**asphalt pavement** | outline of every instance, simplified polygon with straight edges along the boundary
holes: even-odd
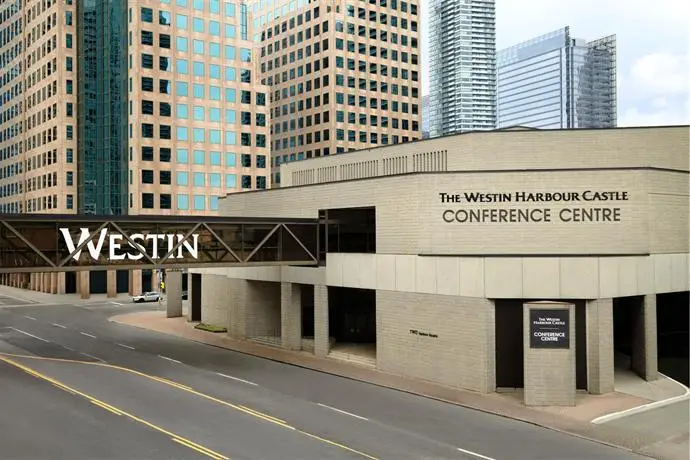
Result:
[[[9,420],[18,426],[31,427],[32,455],[12,457],[24,444],[8,430],[0,429],[0,446],[11,446],[9,457],[0,452],[0,458],[152,458],[208,458],[304,460],[316,459],[467,459],[471,460],[570,459],[625,459],[644,458],[625,451],[533,425],[381,387],[221,349],[107,321],[108,316],[155,307],[108,302],[76,305],[16,304],[7,309],[0,305],[0,368],[2,381],[11,380],[13,385],[2,388],[4,398],[16,405]],[[77,416],[58,403],[66,397],[82,401],[82,420],[89,416],[103,418],[102,424],[91,424],[95,439],[106,438],[102,454],[92,454],[91,445],[80,446],[83,441],[77,422],[58,439],[51,436],[50,425],[65,423],[59,417]],[[59,414],[33,425],[39,411],[21,410],[23,398],[32,398],[26,409],[54,399],[59,402],[42,404]],[[127,437],[131,430],[142,434],[123,451],[108,447]],[[41,396],[33,396],[17,389],[32,371],[30,379],[41,380],[31,388]],[[70,444],[64,455],[55,443]]]

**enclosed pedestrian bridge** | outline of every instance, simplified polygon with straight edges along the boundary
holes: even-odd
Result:
[[[0,273],[92,271],[111,269],[178,269],[183,268],[270,265],[295,265],[306,266],[318,264],[318,219],[298,219],[170,216],[98,216],[31,214],[0,214]]]

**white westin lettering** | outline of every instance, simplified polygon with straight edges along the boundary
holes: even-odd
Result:
[[[182,251],[186,250],[190,258],[198,259],[198,234],[191,235],[188,240],[184,241],[184,234],[147,234],[137,233],[130,236],[131,242],[127,241],[124,235],[117,233],[110,233],[104,228],[90,241],[86,245],[92,260],[97,261],[101,255],[107,236],[109,245],[108,261],[114,261],[127,259],[132,260],[140,260],[147,251],[145,244],[151,241],[152,247],[150,258],[154,260],[162,258],[168,253],[172,252],[176,244],[182,242],[175,253],[170,254],[169,259],[181,259],[185,257]],[[59,228],[60,232],[70,253],[74,253],[72,257],[75,261],[79,261],[82,252],[81,250],[74,252],[76,248],[86,241],[91,234],[88,228],[81,228],[78,242],[75,246],[73,237],[68,228]],[[132,248],[136,248],[140,253],[133,254],[121,251],[123,243]],[[168,244],[159,248],[160,240]]]

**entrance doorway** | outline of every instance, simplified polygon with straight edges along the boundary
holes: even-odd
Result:
[[[329,287],[329,334],[335,341],[330,354],[331,357],[350,361],[369,366],[376,366],[376,290],[333,287]]]
[[[690,292],[684,292],[670,293],[657,295],[657,336],[658,358],[658,370],[663,374],[678,381],[686,386],[690,385],[690,336],[689,332],[690,314]]]
[[[190,301],[190,321],[201,321],[201,307],[202,285],[202,275],[197,273],[192,273],[187,276],[191,277],[192,294]]]

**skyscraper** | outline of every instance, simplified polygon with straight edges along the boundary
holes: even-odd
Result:
[[[253,2],[252,9],[254,25],[262,30],[257,38],[260,49],[260,68],[262,83],[270,86],[272,121],[272,163],[275,185],[280,183],[278,168],[283,163],[377,146],[411,141],[421,139],[420,33],[418,0],[384,0],[367,2],[348,0],[262,0]]]
[[[270,188],[270,115],[267,87],[260,84],[252,38],[252,26],[246,6],[236,0],[0,0],[0,213],[42,213],[116,215],[125,214],[215,214],[219,198],[230,192]]]
[[[0,178],[0,212],[27,212],[109,214],[203,214],[217,211],[218,197],[237,191],[270,187],[268,88],[259,84],[248,15],[238,2],[214,0],[53,0],[37,2],[10,1],[0,4]]]
[[[616,57],[616,39],[614,35],[589,42],[571,36],[569,26],[502,50],[497,53],[498,85],[498,128],[520,125],[536,128],[598,128],[615,127],[617,120]]]
[[[430,138],[465,131],[494,129],[496,120],[495,27],[495,0],[431,0],[429,8],[430,18],[429,46],[430,84]]]

